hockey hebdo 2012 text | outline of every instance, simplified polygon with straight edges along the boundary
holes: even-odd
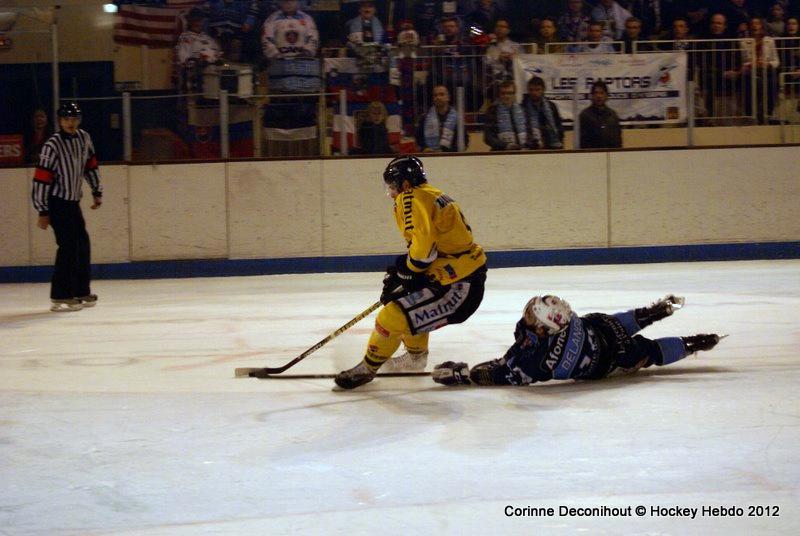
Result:
[[[557,507],[534,507],[530,506],[518,507],[508,504],[504,509],[505,517],[631,517],[635,516],[640,517],[648,516],[653,517],[682,517],[693,519],[699,517],[780,517],[780,506],[774,505],[721,506],[723,505],[686,507],[680,506],[643,506],[645,505],[618,507],[602,506],[580,507],[561,505]]]

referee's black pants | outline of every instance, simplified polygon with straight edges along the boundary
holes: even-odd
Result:
[[[67,201],[52,195],[49,199],[49,211],[50,223],[54,231],[58,247],[52,279],[50,295],[51,299],[66,299],[76,297],[82,297],[90,294],[90,281],[91,277],[90,258],[90,243],[79,201]]]

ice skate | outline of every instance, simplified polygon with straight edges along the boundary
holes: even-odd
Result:
[[[727,337],[727,335],[707,334],[698,334],[698,335],[683,337],[682,338],[688,356],[699,351],[707,351],[713,349],[719,342],[723,338]]]
[[[50,310],[54,312],[68,312],[81,310],[84,306],[81,300],[76,298],[69,298],[65,299],[51,299],[51,305]]]
[[[339,388],[348,390],[353,389],[370,382],[374,379],[376,372],[369,369],[363,361],[354,367],[345,371],[340,372],[334,379],[334,381]]]
[[[642,329],[673,314],[675,310],[679,309],[684,306],[686,298],[670,294],[659,300],[647,307],[636,309],[634,314],[637,323]]]
[[[75,298],[81,302],[84,308],[92,307],[96,304],[98,300],[98,296],[95,294],[90,294],[86,295]]]
[[[394,358],[390,358],[383,366],[382,370],[385,372],[423,372],[427,365],[428,350],[418,353],[412,353],[407,351],[402,354]]]

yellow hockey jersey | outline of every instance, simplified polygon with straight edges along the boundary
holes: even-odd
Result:
[[[394,211],[398,227],[406,241],[408,249],[407,265],[413,272],[424,272],[443,285],[448,285],[467,277],[486,263],[486,256],[482,248],[474,242],[472,232],[456,202],[440,190],[425,183],[398,195],[395,199]]]

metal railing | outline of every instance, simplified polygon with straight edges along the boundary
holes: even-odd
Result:
[[[777,107],[779,120],[781,125],[781,143],[800,143],[800,70],[780,73],[778,78],[779,80],[778,103]]]

